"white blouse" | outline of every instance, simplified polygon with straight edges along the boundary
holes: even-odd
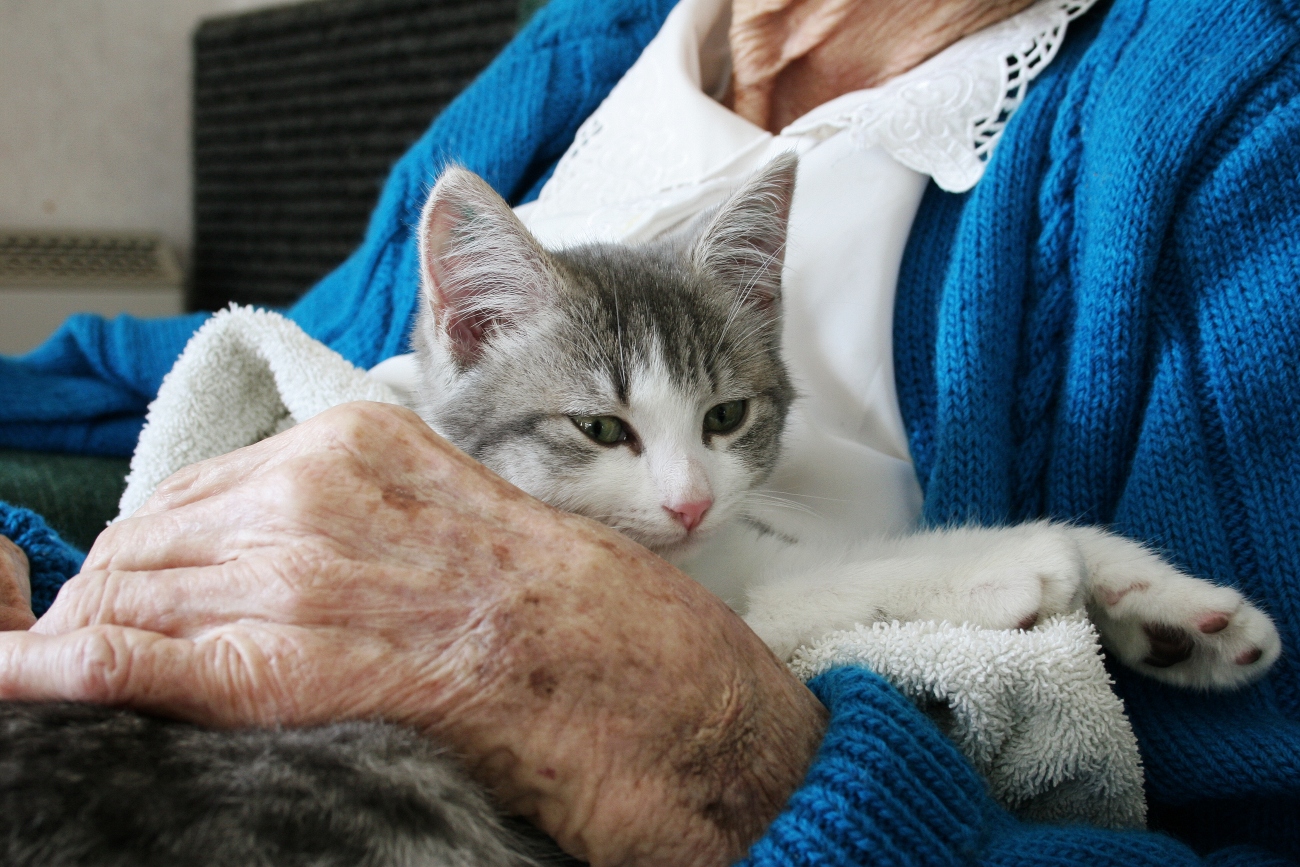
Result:
[[[1026,86],[1052,60],[1070,21],[1085,12],[1095,0],[1040,0],[1022,13],[959,41],[920,65],[876,88],[849,93],[820,106],[773,135],[733,113],[716,100],[728,87],[731,69],[727,36],[731,0],[681,0],[637,61],[580,130],[537,200],[516,211],[545,247],[557,248],[592,241],[646,240],[680,225],[721,201],[753,172],[784,150],[800,154],[783,277],[784,350],[799,396],[792,410],[783,458],[764,490],[797,505],[765,507],[756,515],[777,530],[796,538],[854,539],[906,530],[920,513],[921,493],[911,465],[894,387],[891,330],[895,288],[906,241],[928,180],[949,191],[965,191],[977,182],[1004,125],[1024,97]],[[725,534],[705,553],[727,555]]]

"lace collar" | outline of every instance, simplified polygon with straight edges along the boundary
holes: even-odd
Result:
[[[803,135],[848,129],[861,146],[879,145],[902,164],[933,178],[945,191],[962,192],[975,186],[1006,124],[1023,100],[1029,83],[1052,61],[1065,36],[1069,22],[1088,11],[1096,0],[1041,0],[1019,14],[962,39],[930,59],[878,87],[847,94],[818,107],[783,130],[781,135]]]
[[[963,39],[923,63],[879,87],[849,93],[816,108],[774,136],[730,111],[709,95],[725,90],[730,69],[727,35],[729,0],[681,0],[636,63],[583,125],[536,202],[526,207],[529,225],[545,242],[567,244],[582,240],[609,240],[648,237],[722,199],[737,182],[778,152],[793,149],[803,153],[832,136],[847,132],[862,147],[880,146],[901,165],[931,177],[945,190],[960,192],[971,188],[978,180],[1006,122],[1022,102],[1028,84],[1050,63],[1063,39],[1069,22],[1085,12],[1096,0],[1041,0],[1012,18]]]

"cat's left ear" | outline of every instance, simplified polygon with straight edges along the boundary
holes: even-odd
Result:
[[[421,317],[419,327],[432,329],[426,336],[446,345],[460,367],[472,366],[489,342],[537,312],[555,293],[549,257],[506,203],[481,177],[459,166],[450,166],[442,173],[423,210],[419,230],[422,299],[432,317]]]
[[[744,302],[775,317],[780,312],[781,282],[789,216],[797,167],[797,156],[785,152],[752,177],[722,205],[705,217],[691,249],[691,258],[696,267],[719,278],[741,297]]]

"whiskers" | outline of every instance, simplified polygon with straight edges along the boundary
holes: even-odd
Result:
[[[744,499],[745,511],[748,512],[750,506],[767,507],[784,509],[806,515],[813,518],[822,519],[821,515],[813,508],[792,498],[806,496],[792,494],[788,492],[769,490],[754,490],[746,493]],[[827,498],[813,498],[817,499],[829,499]]]

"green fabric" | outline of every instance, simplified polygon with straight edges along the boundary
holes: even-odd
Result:
[[[70,455],[0,449],[0,500],[30,509],[45,517],[47,523],[69,542],[86,551],[106,523],[116,516],[118,502],[125,487],[125,477],[129,468],[129,458]]]
[[[520,30],[525,26],[535,13],[545,6],[548,0],[519,0],[518,4],[517,19],[517,26]]]

